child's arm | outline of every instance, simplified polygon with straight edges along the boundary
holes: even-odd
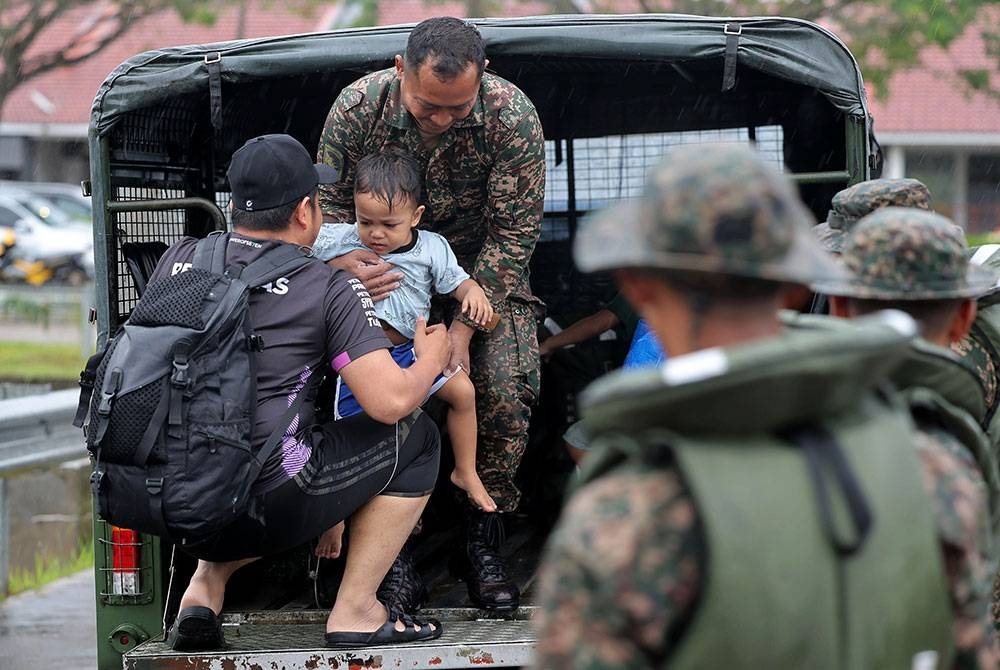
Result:
[[[470,278],[465,280],[452,292],[452,296],[461,303],[461,312],[484,328],[491,329],[496,325],[491,323],[494,317],[494,309],[486,297],[485,293],[478,283]]]

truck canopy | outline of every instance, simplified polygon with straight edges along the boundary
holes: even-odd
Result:
[[[829,31],[807,21],[775,17],[714,18],[679,15],[578,15],[476,20],[485,40],[491,70],[517,83],[537,104],[549,140],[609,133],[608,120],[637,113],[636,108],[621,103],[636,96],[636,87],[650,89],[649,106],[638,109],[650,126],[661,126],[670,118],[674,130],[693,125],[691,108],[682,104],[686,96],[696,108],[699,91],[719,95],[728,43],[735,45],[735,85],[729,93],[734,100],[746,96],[748,84],[762,79],[815,89],[838,111],[870,127],[866,95],[857,63],[843,43]],[[317,138],[330,103],[340,88],[363,74],[391,65],[393,55],[403,52],[411,24],[157,49],[132,57],[110,74],[97,93],[92,110],[91,132],[104,136],[149,108],[172,109],[177,120],[194,107],[207,112],[214,78],[220,83],[214,98],[219,104],[211,119],[221,155],[228,156],[248,137],[281,129],[306,141]],[[583,90],[573,78],[563,79],[569,61],[573,72],[580,73],[582,61],[593,75],[593,84]],[[564,115],[566,105],[591,109],[584,117]],[[669,109],[656,103],[656,92],[668,92]],[[193,142],[199,141],[186,127],[184,134]],[[628,121],[629,132],[636,132],[636,120]],[[586,120],[600,119],[599,128]],[[160,123],[157,132],[169,130]]]

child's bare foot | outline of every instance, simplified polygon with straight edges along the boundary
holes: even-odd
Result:
[[[491,496],[487,492],[478,475],[474,471],[470,473],[464,473],[455,468],[451,474],[450,478],[453,484],[465,491],[473,503],[482,510],[488,512],[495,512],[498,508]]]
[[[342,539],[345,526],[343,521],[323,532],[318,539],[317,545],[314,551],[315,555],[321,558],[333,559],[339,557],[342,547]]]

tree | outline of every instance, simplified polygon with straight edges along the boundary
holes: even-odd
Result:
[[[859,62],[866,81],[871,84],[875,95],[884,95],[890,78],[896,72],[920,65],[919,56],[923,48],[934,45],[946,48],[971,25],[976,25],[986,43],[987,53],[1000,63],[1000,3],[995,0],[545,0],[544,4],[554,13],[642,13],[663,12],[723,16],[786,16],[806,19],[832,28],[847,44]],[[967,88],[999,94],[991,88],[991,72],[983,68],[957,70],[962,82]],[[466,0],[466,16],[502,16],[504,3],[498,0]],[[442,0],[424,0],[431,7]],[[513,0],[536,5],[535,0]]]
[[[870,84],[876,96],[885,95],[890,78],[896,72],[920,65],[920,53],[928,46],[947,47],[978,19],[979,30],[988,44],[997,42],[999,14],[993,13],[990,21],[988,8],[1000,5],[995,0],[639,0],[643,12],[659,11],[744,16],[774,15],[800,18],[820,23],[831,28],[845,41],[860,64],[866,81]],[[958,71],[963,83],[972,88],[989,89],[989,74],[978,69]],[[614,2],[600,1],[591,3],[596,11],[613,11]]]
[[[130,29],[135,22],[162,11],[176,11],[185,22],[213,25],[220,9],[237,4],[242,18],[248,0],[0,0],[0,111],[9,93],[28,80],[54,69],[79,63],[95,55]],[[64,19],[73,12],[80,12],[82,20],[69,41],[54,41],[50,44],[44,37],[54,21]],[[308,12],[317,0],[298,0],[292,4],[291,10]]]

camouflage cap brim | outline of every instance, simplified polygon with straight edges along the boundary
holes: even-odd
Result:
[[[844,238],[845,234],[843,230],[831,227],[828,222],[824,222],[813,227],[813,232],[823,249],[830,253],[837,254],[842,250]]]
[[[903,288],[898,285],[881,285],[865,282],[852,276],[845,280],[814,281],[810,286],[814,292],[836,296],[863,299],[901,301],[936,300],[971,298],[978,298],[995,291],[998,279],[992,271],[982,267],[970,265],[963,281],[933,282],[924,281],[917,285]]]
[[[844,282],[819,282],[812,285],[815,291],[837,296],[864,299],[896,301],[937,300],[977,298],[994,290],[996,273],[969,261],[964,230],[942,215],[916,208],[886,206],[862,218],[845,238],[840,260],[852,276]]]
[[[845,281],[848,272],[822,249],[807,223],[795,227],[790,247],[780,260],[762,261],[757,258],[744,258],[698,253],[679,253],[656,249],[647,244],[645,232],[649,227],[645,220],[650,215],[637,199],[623,202],[587,217],[576,237],[574,255],[577,266],[583,273],[628,268],[642,268],[730,275],[806,285],[818,281]]]

